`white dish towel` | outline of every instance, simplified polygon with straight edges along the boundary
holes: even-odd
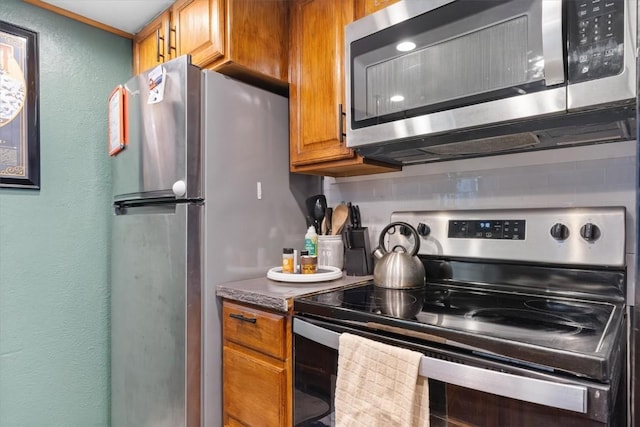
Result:
[[[428,379],[418,376],[419,363],[423,354],[409,350],[391,346],[344,332],[340,337],[335,399],[336,427],[429,427]]]

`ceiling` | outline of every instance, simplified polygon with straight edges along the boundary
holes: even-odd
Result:
[[[174,2],[174,0],[40,0],[43,2],[112,27],[130,34],[136,33]]]

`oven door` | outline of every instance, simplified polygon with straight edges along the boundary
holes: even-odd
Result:
[[[447,421],[467,422],[471,425],[498,425],[503,416],[516,421],[526,415],[527,419],[513,425],[526,425],[565,426],[567,421],[576,421],[584,425],[599,425],[610,422],[613,405],[609,385],[565,378],[505,365],[471,355],[458,354],[447,350],[404,342],[396,338],[296,315],[293,322],[294,342],[294,426],[334,426],[334,397],[337,374],[339,338],[341,333],[348,332],[388,344],[405,347],[425,354],[420,365],[419,373],[429,379],[431,425],[439,425]],[[469,404],[473,405],[475,411],[469,411]]]
[[[346,26],[346,54],[348,145],[353,147],[423,134],[430,134],[533,116],[566,111],[565,71],[563,49],[563,1],[501,0],[471,1],[436,0],[427,2],[406,1],[395,4]]]

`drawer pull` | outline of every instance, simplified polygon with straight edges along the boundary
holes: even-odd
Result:
[[[230,317],[239,320],[255,324],[257,320],[256,318],[251,318],[245,317],[241,314],[235,314],[231,313],[233,314],[229,314]]]

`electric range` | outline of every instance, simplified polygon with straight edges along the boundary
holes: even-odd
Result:
[[[600,421],[609,419],[615,405],[623,370],[625,350],[625,209],[621,207],[589,207],[581,208],[394,212],[390,220],[403,222],[417,229],[420,242],[419,258],[425,266],[427,281],[425,288],[405,290],[386,289],[371,282],[344,289],[328,291],[294,299],[294,332],[303,334],[309,324],[339,332],[350,332],[420,351],[430,358],[562,384],[581,384],[576,403],[565,406]],[[400,228],[388,237],[388,247],[412,248],[414,236]],[[505,396],[499,384],[487,391]],[[512,397],[527,399],[516,392]],[[460,385],[469,386],[462,378]]]

